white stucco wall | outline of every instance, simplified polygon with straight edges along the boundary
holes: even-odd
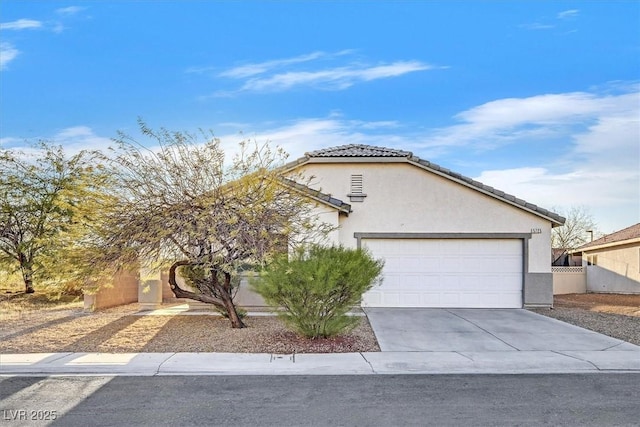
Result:
[[[541,234],[533,234],[528,244],[528,271],[532,273],[550,273],[550,245],[551,223],[547,220],[442,177],[406,163],[331,163],[311,164],[302,166],[305,175],[316,177],[317,186],[324,192],[351,204],[353,212],[347,217],[340,217],[339,242],[348,247],[356,247],[355,232],[488,233],[530,233],[532,229],[539,229]],[[363,202],[350,202],[348,195],[350,191],[350,179],[352,174],[363,174],[363,192],[368,195]]]
[[[335,209],[326,205],[316,205],[311,213],[315,221],[326,224],[334,228],[324,239],[315,239],[314,243],[329,243],[340,244],[340,233],[339,226],[340,228],[339,212]]]

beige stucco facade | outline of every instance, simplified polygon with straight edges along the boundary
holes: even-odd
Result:
[[[586,249],[582,252],[583,265],[587,267],[587,292],[632,293],[640,293],[640,239],[635,239],[624,242],[617,242],[613,244],[599,246]]]
[[[432,233],[531,233],[531,229],[539,229],[541,233],[532,235],[528,242],[529,272],[549,273],[551,269],[549,258],[549,246],[551,231],[551,222],[474,190],[406,163],[342,163],[338,164],[309,164],[304,166],[305,175],[314,176],[320,191],[349,202],[349,187],[351,174],[362,174],[364,179],[364,192],[366,196],[363,202],[351,203],[352,211],[348,216],[341,216],[337,242],[349,247],[355,247],[357,242],[353,235],[357,232]]]
[[[524,244],[524,305],[543,306],[552,304],[552,279],[549,255],[552,221],[520,207],[508,203],[496,197],[465,185],[446,176],[435,173],[403,159],[398,160],[366,158],[354,161],[327,159],[313,160],[294,169],[309,177],[314,177],[314,188],[352,205],[348,215],[334,211],[340,227],[333,236],[332,241],[354,249],[359,243],[357,233],[386,233],[390,235],[459,236],[485,236],[490,239],[502,236],[518,236]],[[350,201],[351,175],[362,175],[363,202]]]

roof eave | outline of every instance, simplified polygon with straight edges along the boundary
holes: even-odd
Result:
[[[575,253],[586,252],[590,251],[595,250],[605,249],[618,246],[630,245],[631,244],[640,243],[640,237],[636,237],[638,238],[634,238],[605,243],[587,246],[575,249],[571,253]]]
[[[280,183],[287,186],[291,189],[299,194],[316,202],[330,207],[338,211],[347,215],[352,212],[351,205],[323,193],[317,190],[314,190],[293,180],[287,179],[280,179]],[[330,200],[335,200],[341,204],[334,203]],[[319,194],[327,198],[319,197],[315,194]]]
[[[513,206],[517,208],[528,212],[551,222],[552,227],[562,226],[565,222],[565,218],[558,216],[551,216],[526,206],[530,205],[537,208],[537,206],[526,202],[504,192],[505,196],[513,197],[513,201],[506,197],[502,197],[494,192],[494,188],[472,180],[468,181],[462,178],[462,175],[458,178],[452,175],[450,170],[442,168],[436,169],[424,164],[425,161],[417,161],[414,159],[406,159],[407,162],[444,178],[455,182],[466,187]]]

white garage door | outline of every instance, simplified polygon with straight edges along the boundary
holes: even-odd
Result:
[[[457,307],[480,308],[522,308],[523,259],[522,250],[522,241],[515,239],[363,239],[362,243],[370,250],[375,257],[384,259],[383,282],[365,294],[363,298],[363,306],[376,307]]]

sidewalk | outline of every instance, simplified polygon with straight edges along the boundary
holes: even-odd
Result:
[[[579,373],[621,371],[640,373],[640,347],[629,344],[612,351],[582,351],[452,352],[384,352],[282,355],[235,353],[66,353],[10,354],[0,355],[0,375],[87,375],[142,376],[167,375],[360,375],[383,374],[529,374],[552,373]]]
[[[92,375],[125,376],[186,375],[364,375],[387,374],[518,374],[624,372],[640,373],[640,346],[638,346],[523,310],[473,311],[455,310],[455,320],[437,321],[448,313],[426,309],[421,315],[430,317],[416,322],[417,311],[387,313],[370,310],[370,321],[383,351],[379,352],[310,354],[226,353],[64,353],[0,354],[0,376],[15,375]],[[201,314],[192,312],[188,306],[181,305],[148,312],[141,312],[136,315],[178,315]],[[494,340],[501,336],[500,346],[487,346],[478,330]],[[403,313],[413,320],[407,324],[401,322]],[[416,334],[411,325],[415,326],[424,336]],[[514,333],[513,325],[518,325],[520,333]],[[422,328],[421,324],[435,325],[428,329]],[[252,313],[252,315],[271,315],[271,313]],[[406,342],[412,343],[413,348],[407,348]],[[505,326],[508,333],[499,333]]]

